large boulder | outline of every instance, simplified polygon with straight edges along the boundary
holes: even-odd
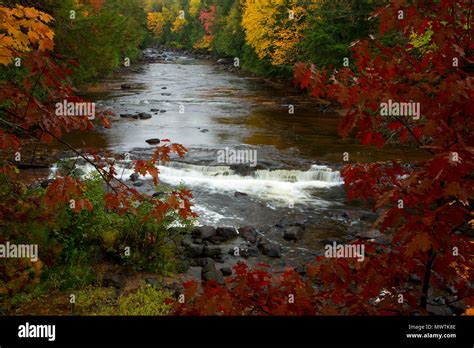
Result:
[[[197,238],[207,240],[215,236],[216,234],[216,230],[214,227],[210,226],[200,226],[194,228],[191,233],[193,238]]]
[[[204,246],[199,244],[191,243],[186,245],[186,250],[188,255],[193,258],[202,256],[204,253]]]
[[[216,234],[219,240],[225,241],[238,237],[239,233],[237,231],[234,227],[218,227],[216,230]]]
[[[248,226],[243,226],[245,227],[240,227],[238,230],[240,236],[246,240],[252,243],[255,243],[257,240],[257,231],[254,227]]]
[[[208,245],[210,246],[204,246],[203,249],[203,256],[207,257],[216,258],[220,258],[220,257],[222,253],[222,249],[218,246]]]
[[[151,145],[155,145],[160,144],[160,139],[156,138],[150,138],[152,139],[147,139],[146,142]]]
[[[285,229],[283,236],[284,239],[290,241],[295,241],[301,238],[301,237],[303,233],[303,228],[299,226],[290,226]]]
[[[280,258],[281,256],[281,246],[277,244],[264,240],[258,246],[262,253],[263,254],[269,257],[276,258]]]
[[[215,263],[212,259],[208,258],[209,259],[206,259],[203,266],[201,270],[201,279],[206,282],[209,281],[215,281],[220,284],[224,284],[224,279],[222,273],[217,270],[216,267]]]

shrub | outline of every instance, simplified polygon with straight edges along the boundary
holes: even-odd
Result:
[[[75,308],[77,314],[84,315],[117,316],[148,316],[167,315],[171,309],[171,305],[165,303],[166,299],[170,298],[171,293],[162,290],[156,289],[148,285],[143,285],[135,292],[117,297],[113,288],[88,288],[79,292],[76,297],[76,303]]]

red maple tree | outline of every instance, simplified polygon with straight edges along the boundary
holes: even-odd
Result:
[[[216,7],[215,5],[211,5],[209,9],[210,10],[204,9],[203,8],[200,12],[199,19],[203,25],[206,33],[206,35],[211,35],[212,37],[212,28],[215,18],[215,13]]]
[[[473,65],[472,16],[472,1],[453,0],[413,2],[398,0],[378,9],[372,16],[380,22],[378,34],[355,43],[352,50],[354,66],[332,71],[318,70],[314,64],[300,63],[294,68],[295,83],[322,102],[335,101],[346,111],[338,128],[342,137],[354,135],[364,144],[381,148],[390,139],[398,139],[399,146],[408,143],[426,152],[429,159],[407,166],[397,161],[347,165],[342,171],[348,198],[366,200],[381,214],[373,226],[392,237],[390,246],[367,244],[365,262],[318,257],[303,280],[290,270],[282,275],[273,275],[265,270],[250,270],[240,265],[224,287],[212,282],[203,285],[200,293],[196,284],[186,283],[189,300],[178,307],[178,314],[395,314],[427,313],[428,298],[440,295],[448,298],[448,303],[462,300],[469,308],[474,302],[472,287],[473,271],[472,212],[474,192],[474,135],[472,69]],[[402,103],[415,102],[422,106],[419,119],[401,115],[381,116],[381,104],[390,100]],[[422,46],[414,44],[416,37],[423,37],[427,40]],[[289,301],[289,295],[294,295],[294,302]]]
[[[75,130],[86,131],[100,125],[110,128],[109,110],[97,111],[94,121],[82,115],[67,116],[56,113],[56,103],[71,102],[83,103],[87,101],[77,97],[68,77],[72,73],[71,66],[76,64],[53,52],[54,44],[53,39],[54,33],[47,25],[53,18],[45,13],[35,9],[18,5],[14,8],[0,7],[1,30],[3,35],[0,47],[0,64],[10,65],[15,58],[26,72],[22,79],[11,79],[0,82],[0,150],[3,158],[0,162],[0,172],[8,187],[7,192],[2,192],[2,199],[0,203],[0,216],[1,228],[8,221],[18,222],[43,221],[54,225],[59,210],[69,205],[76,214],[85,209],[90,211],[94,208],[91,203],[85,196],[83,180],[67,175],[58,175],[47,187],[45,194],[33,193],[26,194],[25,186],[18,183],[19,172],[14,153],[21,152],[24,145],[33,142],[37,144],[58,141],[95,168],[112,192],[103,192],[107,209],[121,213],[135,213],[137,204],[147,201],[153,207],[144,218],[161,221],[168,211],[176,211],[185,219],[196,215],[191,211],[191,193],[184,189],[175,190],[165,197],[157,198],[139,192],[122,181],[117,176],[116,161],[124,156],[99,149],[91,149],[87,151],[77,150],[61,139],[64,134]],[[159,173],[158,165],[169,161],[172,152],[182,157],[187,150],[181,145],[172,143],[167,139],[162,139],[149,160],[135,160],[133,164],[135,173],[144,176],[150,174],[156,185]],[[102,2],[95,1],[94,5]]]

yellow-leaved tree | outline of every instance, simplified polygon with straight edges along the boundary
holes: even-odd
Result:
[[[242,25],[245,31],[246,42],[254,49],[260,59],[270,58],[273,65],[293,64],[297,51],[296,44],[302,39],[304,31],[307,25],[307,12],[313,5],[305,5],[305,7],[298,4],[298,0],[241,0],[241,4],[243,8]]]
[[[152,32],[155,37],[159,38],[163,34],[165,23],[164,17],[162,12],[149,12],[147,15],[147,23],[148,29]]]
[[[186,25],[188,23],[186,19],[184,10],[181,6],[181,2],[166,0],[146,0],[144,8],[147,13],[147,24],[148,28],[158,40],[164,34],[165,28],[170,27],[171,31],[176,33],[182,30]],[[198,1],[198,6],[201,4]]]
[[[54,46],[54,40],[53,42],[54,32],[45,24],[52,20],[51,16],[43,12],[41,12],[33,8],[18,5],[14,8],[9,8],[0,6],[0,64],[6,65],[11,63],[13,58],[17,57],[18,53],[27,52],[36,47],[41,51],[52,50]]]
[[[201,0],[189,0],[189,13],[193,18],[197,14],[201,6]]]
[[[172,25],[171,30],[173,32],[178,32],[182,30],[187,23],[186,19],[185,18],[181,18],[181,16],[177,16]]]

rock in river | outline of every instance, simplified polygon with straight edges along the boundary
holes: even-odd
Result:
[[[239,233],[237,231],[234,227],[219,227],[216,229],[216,233],[219,238],[218,239],[226,241],[227,240],[229,240],[238,237]]]
[[[239,227],[238,231],[241,237],[248,241],[252,243],[255,243],[257,240],[257,232],[255,228],[250,226]]]
[[[208,257],[215,258],[219,258],[222,253],[222,249],[218,246],[215,246],[211,245],[209,246],[204,246],[203,249],[203,256]]]
[[[139,119],[148,119],[152,118],[152,115],[151,114],[142,112],[143,113],[139,113],[138,116]]]
[[[210,226],[200,226],[194,228],[191,233],[193,237],[193,238],[208,239],[215,236],[216,234],[216,230],[214,227]]]
[[[224,279],[222,273],[217,270],[215,264],[215,262],[211,259],[209,258],[205,260],[205,263],[201,271],[201,277],[203,281],[209,281],[213,280],[220,284],[224,284]]]
[[[303,232],[303,228],[299,226],[290,226],[285,229],[283,237],[286,240],[293,240],[295,241],[301,238]]]
[[[152,139],[147,139],[146,142],[151,145],[155,145],[160,143],[160,139],[156,138],[150,138]]]
[[[263,254],[270,257],[275,258],[280,258],[281,256],[281,249],[280,245],[266,241],[262,241],[258,246]]]
[[[231,276],[232,274],[232,268],[230,267],[223,267],[220,269],[220,273],[221,272],[223,276]]]
[[[186,249],[189,256],[195,258],[195,257],[199,257],[203,255],[203,245],[196,244],[192,243],[188,244],[186,244]]]

